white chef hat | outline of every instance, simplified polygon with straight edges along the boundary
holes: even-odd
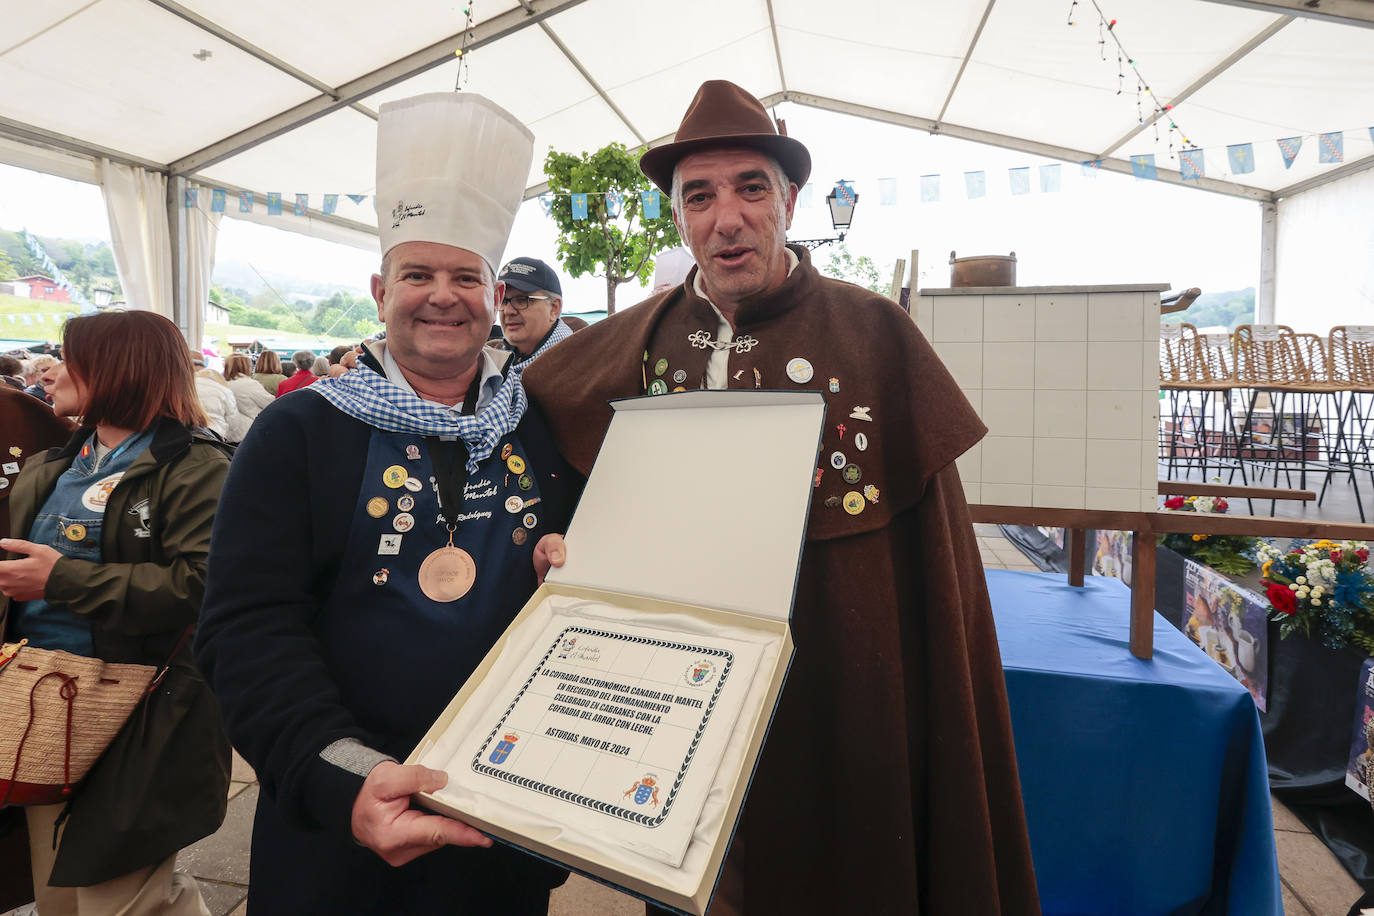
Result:
[[[401,243],[411,241],[435,242],[469,250],[482,257],[495,275],[522,197],[533,156],[533,133],[503,109],[479,94],[440,91],[382,104],[379,114],[377,152],[377,211],[382,255]]]

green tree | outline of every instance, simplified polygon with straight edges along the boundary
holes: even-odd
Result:
[[[615,313],[616,287],[633,280],[644,284],[652,278],[655,253],[681,244],[667,200],[661,200],[659,216],[651,219],[644,215],[640,193],[653,187],[638,168],[638,160],[623,144],[612,143],[590,154],[577,155],[550,150],[545,160],[544,169],[553,198],[551,214],[559,230],[558,260],[573,277],[588,275],[603,276],[607,284],[607,315]],[[570,194],[587,193],[588,219],[573,220]],[[608,201],[608,195],[619,199],[619,207]]]
[[[821,272],[831,277],[853,283],[880,294],[887,295],[891,290],[891,266],[886,275],[868,255],[854,255],[843,241],[830,247],[828,260]]]
[[[0,249],[0,280],[8,280],[16,278],[18,275],[15,265],[4,251]]]

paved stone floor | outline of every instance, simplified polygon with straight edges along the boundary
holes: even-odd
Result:
[[[181,852],[177,870],[196,876],[213,916],[246,916],[248,854],[253,814],[259,790],[251,769],[235,755],[227,818],[217,833]],[[1277,800],[1274,804],[1274,820],[1285,910],[1288,916],[1344,916],[1362,892],[1331,853]],[[575,875],[554,895],[550,916],[637,916],[643,912],[642,902]],[[997,526],[975,526],[985,567],[1035,571],[1035,567],[1002,537]]]

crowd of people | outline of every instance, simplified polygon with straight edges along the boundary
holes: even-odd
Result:
[[[683,281],[574,336],[556,270],[538,257],[502,258],[533,155],[533,135],[507,113],[475,93],[439,93],[383,104],[378,127],[377,197],[404,202],[380,221],[381,265],[371,282],[384,334],[328,354],[233,353],[218,372],[163,317],[136,311],[77,316],[66,324],[62,357],[0,364],[0,445],[6,475],[0,478],[0,633],[6,641],[171,671],[65,804],[0,810],[27,823],[33,889],[40,913],[206,913],[199,891],[172,868],[177,850],[214,831],[224,816],[230,740],[259,776],[248,902],[250,913],[544,913],[567,871],[412,804],[414,794],[443,787],[447,774],[403,761],[552,567],[577,548],[561,540],[618,398],[697,388],[818,390],[829,405],[792,619],[797,654],[718,886],[713,913],[1036,913],[1038,906],[990,605],[954,462],[985,430],[908,315],[885,298],[818,274],[807,250],[784,239],[811,162],[805,145],[779,132],[758,100],[727,81],[704,83],[672,141],[643,155],[641,169],[665,194],[695,265]],[[715,468],[726,493],[743,470]],[[464,574],[425,575],[436,561]]]

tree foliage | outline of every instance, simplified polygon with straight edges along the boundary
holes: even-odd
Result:
[[[660,215],[652,220],[643,214],[640,193],[653,187],[639,169],[637,159],[623,144],[613,143],[590,154],[577,155],[550,150],[543,165],[553,197],[551,215],[559,229],[558,260],[573,278],[590,274],[607,279],[607,313],[614,314],[616,287],[630,281],[646,283],[652,278],[655,253],[681,244],[671,217],[669,202],[661,198]],[[588,194],[588,219],[573,220],[570,194]],[[617,195],[620,203],[618,216],[607,195]]]
[[[1240,323],[1253,323],[1255,314],[1255,288],[1249,286],[1244,290],[1202,294],[1184,311],[1163,316],[1164,321],[1185,321],[1199,328],[1212,327],[1224,327],[1233,332]]]
[[[886,295],[890,292],[892,266],[888,268],[886,277],[876,263],[867,255],[854,255],[844,242],[837,242],[829,250],[829,257],[821,272],[831,277],[853,283],[880,294]]]

